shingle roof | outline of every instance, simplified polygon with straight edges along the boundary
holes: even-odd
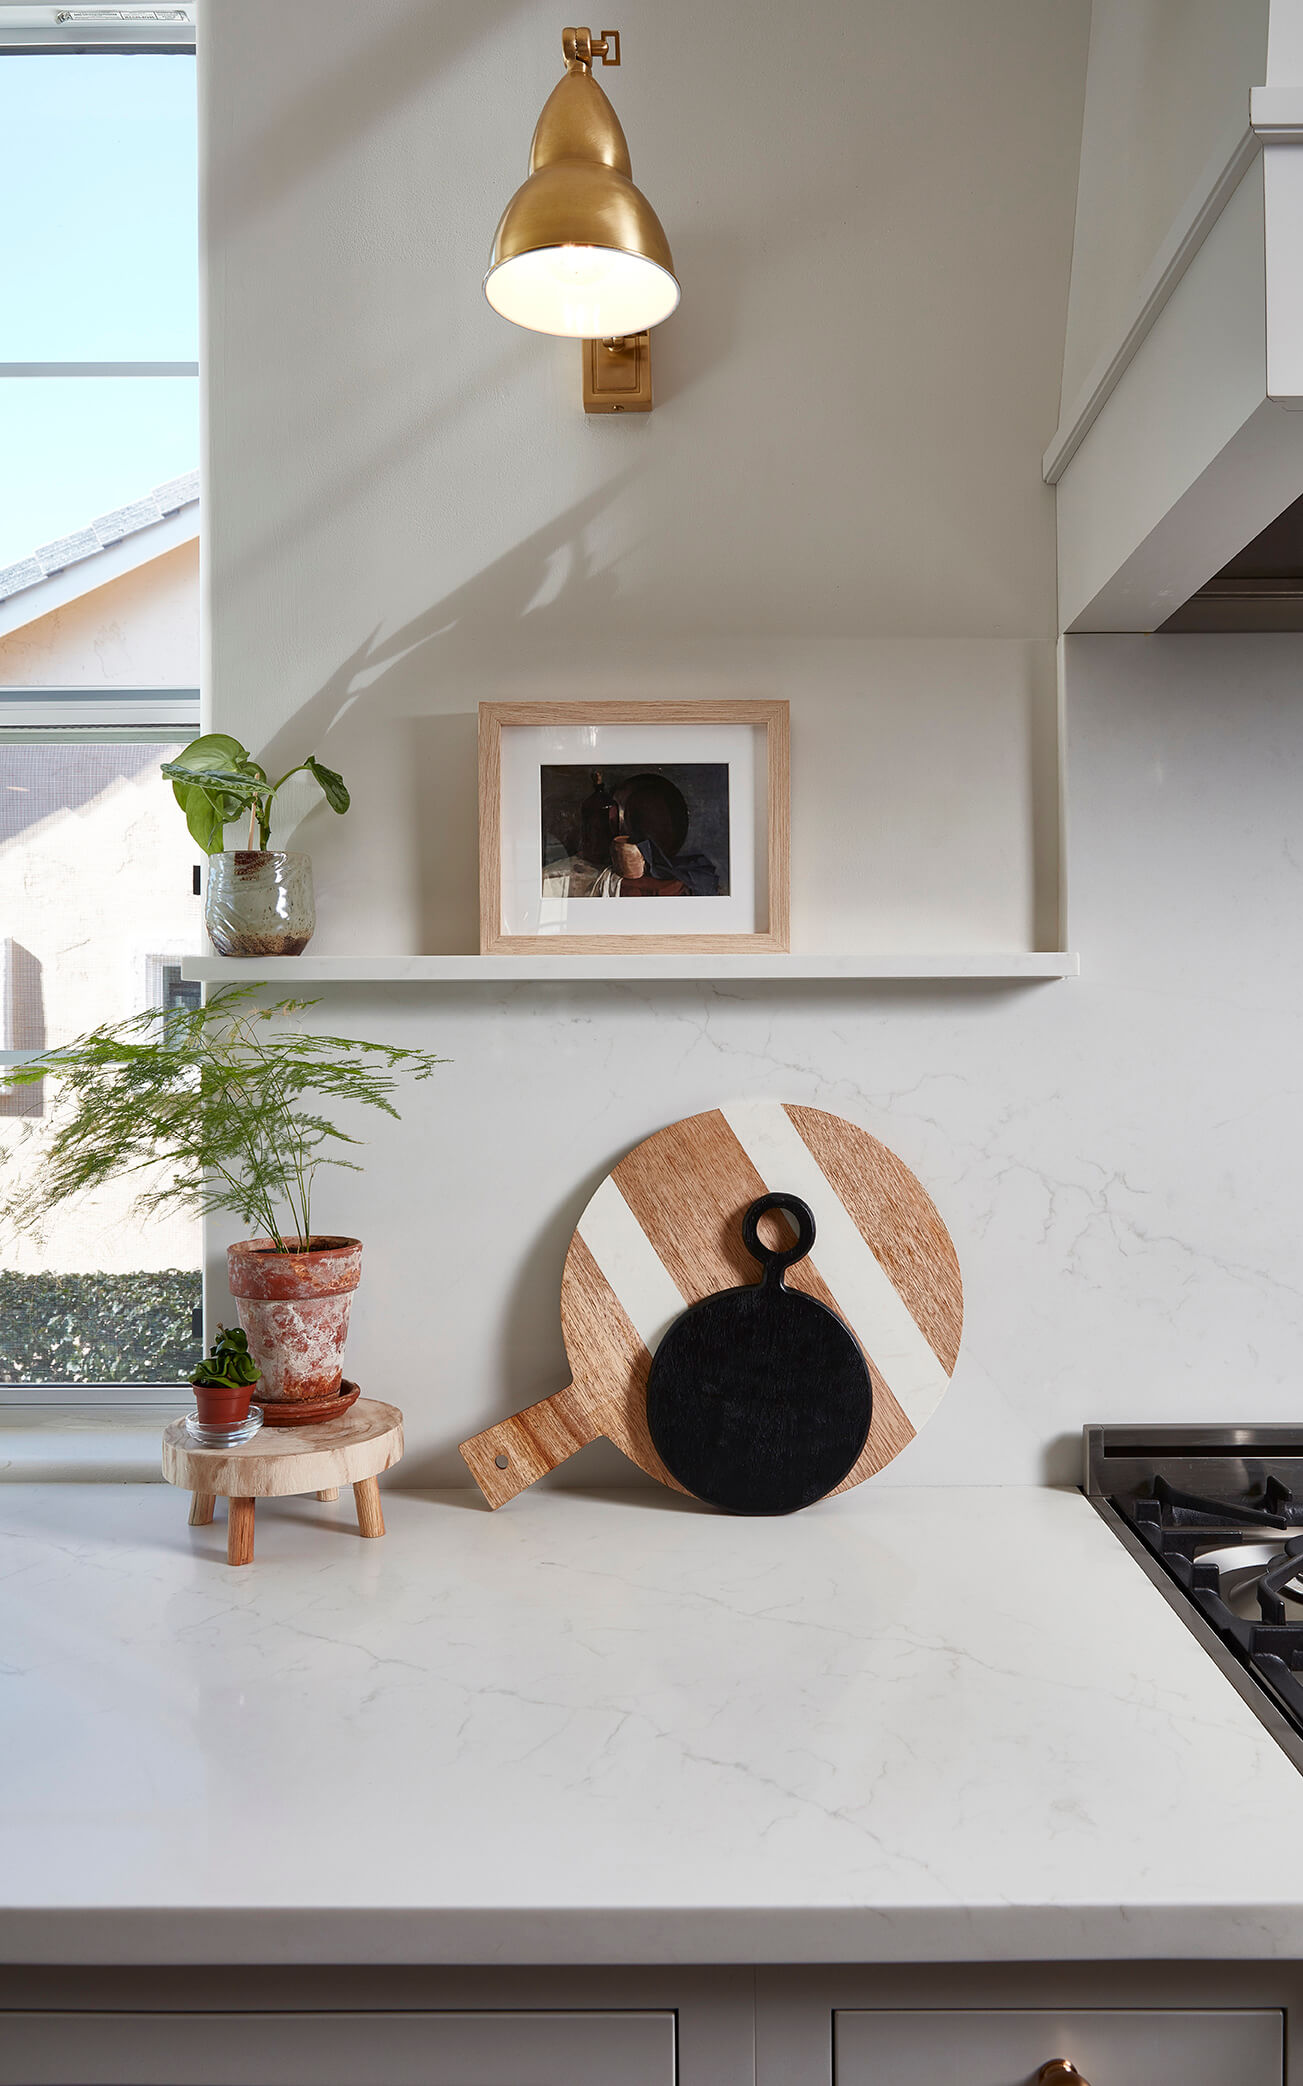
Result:
[[[96,555],[120,541],[171,516],[199,500],[199,473],[195,471],[161,485],[143,498],[95,519],[88,527],[39,547],[31,556],[0,569],[0,602],[80,561]]]

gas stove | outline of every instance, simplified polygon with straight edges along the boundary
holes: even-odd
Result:
[[[1198,1636],[1251,1707],[1298,1765],[1303,1769],[1303,1428],[1089,1427],[1085,1429],[1085,1487],[1088,1497]]]

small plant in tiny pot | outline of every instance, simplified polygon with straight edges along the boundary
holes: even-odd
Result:
[[[241,1328],[227,1329],[219,1327],[218,1336],[208,1355],[192,1371],[190,1379],[195,1391],[198,1419],[203,1426],[235,1428],[248,1418],[253,1387],[262,1372],[250,1353],[247,1334]]]
[[[357,1239],[312,1231],[315,1174],[325,1165],[360,1170],[345,1151],[360,1141],[325,1112],[336,1104],[399,1116],[392,1098],[402,1075],[422,1082],[443,1061],[420,1051],[305,1031],[296,1020],[315,1003],[297,999],[259,1007],[252,986],[226,989],[198,1008],[154,1009],[104,1027],[6,1074],[15,1087],[52,1077],[58,1086],[38,1165],[8,1198],[0,1194],[0,1217],[19,1231],[34,1231],[54,1208],[121,1175],[140,1177],[135,1209],[145,1217],[171,1211],[234,1214],[257,1234],[228,1248],[228,1278],[252,1358],[261,1374],[260,1402],[316,1400],[339,1392],[351,1300],[360,1278],[362,1247]],[[22,1154],[22,1142],[0,1158]]]
[[[270,843],[274,799],[295,774],[308,773],[315,779],[332,810],[341,815],[349,809],[350,796],[341,776],[310,756],[273,782],[237,739],[225,733],[209,733],[193,741],[161,769],[184,812],[191,835],[209,857],[204,920],[218,954],[245,958],[301,954],[316,927],[310,856],[299,852],[271,850]],[[226,826],[248,818],[247,847],[233,850],[224,847]]]

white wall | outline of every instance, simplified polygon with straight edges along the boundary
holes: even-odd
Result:
[[[404,1124],[368,1129],[367,1172],[322,1183],[320,1218],[368,1241],[350,1356],[360,1380],[405,1407],[410,1481],[458,1478],[457,1440],[566,1381],[556,1308],[564,1246],[589,1192],[621,1151],[662,1123],[742,1093],[781,1096],[847,1114],[889,1142],[925,1180],[956,1239],[966,1284],[966,1326],[955,1382],[926,1431],[879,1483],[1072,1481],[1084,1421],[1295,1421],[1299,1408],[1303,1298],[1303,638],[1069,638],[1071,927],[1085,966],[1082,980],[1030,987],[611,986],[330,993],[321,1025],[437,1049],[453,1061],[407,1101]],[[613,1450],[586,1451],[581,1475],[628,1474]]]
[[[1052,728],[1054,615],[1053,503],[1037,467],[1056,415],[1088,15],[1086,0],[817,4],[796,17],[776,0],[634,6],[623,15],[625,65],[604,75],[630,137],[635,171],[669,228],[685,295],[654,344],[658,409],[645,419],[584,419],[577,347],[511,329],[490,310],[479,287],[497,214],[524,173],[532,124],[560,69],[559,20],[538,0],[431,8],[425,0],[226,0],[208,11],[203,84],[208,266],[213,720],[286,761],[315,749],[347,774],[357,806],[346,825],[317,810],[306,825],[321,894],[320,949],[475,947],[474,706],[490,696],[568,693],[789,695],[798,806],[794,931],[809,944],[1030,946],[1053,903],[1033,873],[1052,799],[1028,718]],[[900,819],[902,769],[931,776],[920,819]],[[809,794],[838,796],[810,817]]]
[[[1268,0],[1094,0],[1063,378],[1063,409],[1071,408],[1099,356],[1113,353],[1130,323],[1137,290],[1181,206],[1213,157],[1228,151],[1248,120],[1249,89],[1267,80]]]
[[[214,722],[293,754],[315,747],[358,786],[348,821],[314,811],[302,830],[322,869],[322,948],[471,946],[474,701],[496,693],[790,692],[795,709],[798,933],[973,944],[1030,918],[1035,803],[1029,690],[1047,690],[1055,614],[1051,509],[1038,464],[1056,419],[1086,38],[1084,6],[926,4],[662,6],[625,12],[626,68],[610,77],[641,179],[670,227],[685,281],[683,309],[656,340],[661,406],[642,422],[583,420],[573,350],[506,329],[479,297],[483,252],[556,68],[557,21],[538,6],[227,0],[206,12]],[[1087,1418],[1284,1418],[1295,1402],[1300,1323],[1298,1085],[1303,646],[1295,640],[1070,640],[1073,933],[1088,966],[1083,982],[1028,988],[525,987],[332,992],[321,1024],[443,1050],[453,1061],[371,1140],[366,1173],[323,1182],[319,1218],[368,1242],[349,1367],[407,1410],[410,1480],[459,1475],[457,1439],[565,1380],[556,1309],[563,1247],[589,1190],[624,1148],[664,1122],[744,1091],[808,1100],[862,1120],[918,1169],[954,1231],[968,1284],[968,1330],[953,1391],[894,1476],[940,1483],[1069,1475]],[[591,1451],[583,1474],[614,1470],[614,1452]]]

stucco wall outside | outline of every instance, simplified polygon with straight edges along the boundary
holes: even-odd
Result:
[[[26,1037],[34,1020],[44,1033],[16,1047],[52,1046],[154,1003],[159,989],[158,957],[182,955],[200,945],[202,903],[192,895],[193,842],[158,768],[165,745],[128,744],[94,750],[24,745],[0,751],[0,770],[9,802],[37,793],[57,774],[72,801],[0,841],[0,922],[24,954],[17,1012]],[[66,1206],[50,1223],[44,1240],[4,1238],[4,1265],[23,1271],[93,1272],[198,1265],[200,1228],[194,1220],[172,1219],[143,1226],[130,1212],[134,1189],[122,1179],[91,1200]],[[6,1155],[5,1171],[33,1166],[50,1120],[8,1114],[8,1105],[0,1096],[0,1148]]]
[[[0,686],[149,686],[193,688],[199,686],[199,546],[193,540],[0,637]]]
[[[160,990],[157,959],[201,946],[201,901],[192,892],[192,870],[198,854],[158,767],[167,745],[131,743],[78,746],[64,743],[0,745],[0,935],[13,943],[9,1047],[47,1047],[150,1005]],[[0,639],[0,686],[195,686],[198,678],[199,616],[197,544],[186,544]],[[43,1239],[3,1237],[0,1264],[20,1272],[115,1272],[199,1265],[201,1229],[196,1221],[175,1218],[142,1226],[131,1210],[133,1187],[121,1180],[90,1201],[68,1206],[51,1220]],[[0,1176],[33,1166],[49,1127],[49,1116],[32,1116],[33,1096],[0,1093]]]

